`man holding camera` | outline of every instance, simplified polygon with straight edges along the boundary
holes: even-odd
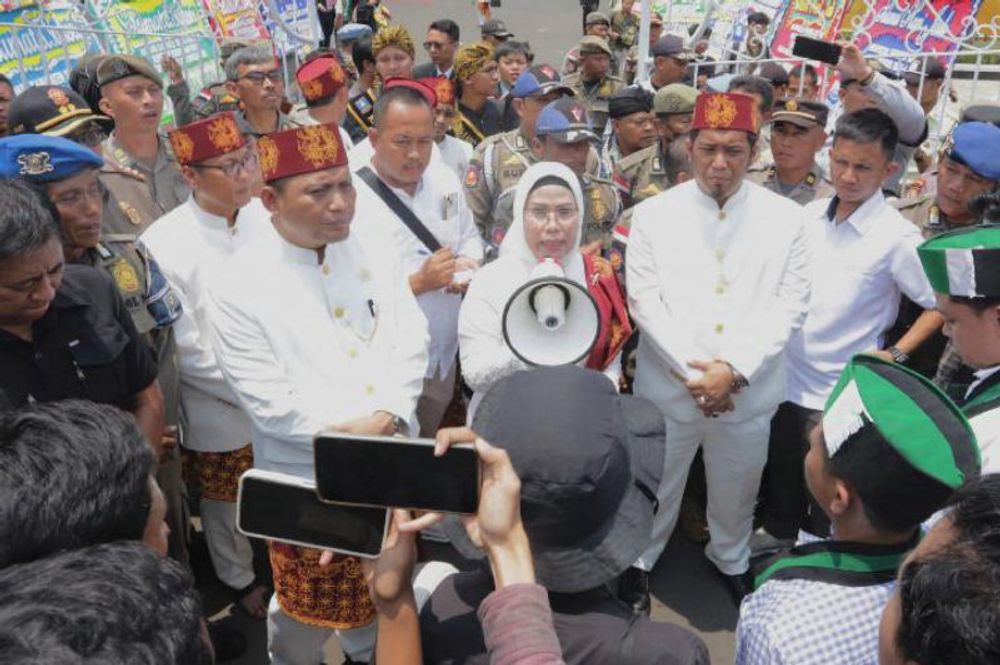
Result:
[[[354,434],[387,435],[410,429],[427,366],[427,327],[396,254],[383,252],[393,241],[388,237],[373,243],[374,229],[359,238],[352,233],[356,193],[337,126],[318,125],[269,134],[258,140],[256,147],[264,183],[260,198],[270,213],[278,237],[258,237],[214,275],[208,301],[211,337],[223,373],[242,408],[250,415],[255,467],[314,479],[312,441],[317,432],[330,428]],[[270,544],[275,590],[267,618],[271,663],[316,665],[322,661],[324,643],[336,630],[342,650],[354,661],[368,661],[374,640],[373,609],[357,558],[336,556],[330,566],[319,566],[319,550]]]

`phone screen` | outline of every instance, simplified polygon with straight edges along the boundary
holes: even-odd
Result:
[[[797,35],[793,47],[793,55],[804,58],[818,61],[833,65],[837,65],[840,59],[842,48],[840,45],[808,37],[801,35]]]
[[[378,556],[381,550],[388,517],[386,509],[355,506],[330,505],[320,501],[313,489],[296,484],[285,484],[276,479],[247,475],[242,478],[239,511],[239,530],[249,535],[352,554]]]
[[[337,435],[333,436],[318,436],[315,441],[315,463],[317,491],[323,501],[457,513],[472,514],[477,511],[479,492],[479,470],[477,454],[471,446],[454,446],[440,458],[433,455],[433,441]]]

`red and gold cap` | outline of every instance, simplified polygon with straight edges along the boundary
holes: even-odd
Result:
[[[179,164],[186,165],[199,162],[240,149],[247,144],[232,112],[224,112],[184,126],[169,132],[169,138],[174,154]]]
[[[296,78],[299,86],[307,103],[333,96],[346,84],[346,76],[336,57],[331,55],[317,57],[301,65],[296,72]]]
[[[382,88],[383,92],[396,88],[405,87],[420,93],[425,98],[432,108],[436,107],[438,103],[438,99],[435,88],[426,81],[434,81],[434,78],[426,78],[418,80],[398,77],[392,77],[386,81]]]
[[[334,124],[324,124],[297,128],[268,134],[258,139],[256,143],[258,159],[265,182],[270,182],[284,178],[347,165],[348,160],[338,127]]]
[[[758,134],[757,117],[754,107],[754,99],[748,95],[737,93],[702,93],[696,99],[693,118],[692,129],[721,129],[743,131],[753,134]]]
[[[418,82],[433,90],[436,96],[438,104],[450,106],[455,104],[456,100],[456,87],[454,81],[444,77],[427,77],[418,79]]]

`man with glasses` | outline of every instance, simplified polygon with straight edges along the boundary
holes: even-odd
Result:
[[[300,126],[281,111],[285,93],[283,72],[269,45],[254,45],[238,50],[226,61],[225,70],[228,88],[242,102],[242,110],[236,117],[242,132],[258,138],[268,133]]]
[[[183,175],[193,190],[190,198],[142,235],[142,241],[155,255],[187,313],[175,325],[181,385],[180,397],[186,419],[184,447],[190,452],[194,474],[201,487],[200,515],[212,563],[220,580],[240,596],[243,608],[252,616],[264,618],[267,606],[267,583],[255,580],[252,549],[247,538],[236,531],[236,495],[239,475],[254,465],[250,440],[250,421],[223,379],[207,335],[204,293],[211,283],[205,273],[241,249],[256,235],[273,233],[268,214],[259,200],[252,197],[258,166],[255,151],[240,131],[233,113],[227,112],[188,125],[169,134]]]
[[[159,129],[163,108],[163,82],[154,67],[145,58],[129,55],[114,55],[103,59],[97,69],[97,80],[102,97],[99,103],[100,109],[115,122],[115,128],[103,145],[105,164],[101,170],[101,181],[110,192],[114,205],[105,206],[104,227],[107,232],[139,234],[157,219],[182,203],[189,196],[189,187],[182,177],[165,138],[160,136]]]
[[[414,67],[412,76],[416,79],[432,77],[442,77],[454,79],[454,60],[460,37],[459,26],[453,21],[449,19],[439,19],[430,25],[423,47],[430,58],[430,62]]]

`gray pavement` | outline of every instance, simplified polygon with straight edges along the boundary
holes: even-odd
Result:
[[[737,610],[710,563],[703,556],[701,546],[692,544],[678,534],[665,551],[653,575],[653,619],[685,626],[699,634],[709,647],[714,664],[732,663],[734,654],[733,633],[737,618]],[[502,7],[493,9],[494,16],[503,20],[516,39],[529,41],[536,55],[535,63],[550,63],[560,68],[565,52],[580,38],[581,12],[578,0],[502,0]],[[427,60],[421,48],[427,24],[438,18],[450,18],[460,25],[463,42],[468,43],[478,40],[479,29],[473,0],[386,0],[396,22],[407,25],[417,46],[417,63]],[[259,665],[267,663],[265,622],[235,615],[230,621],[244,629],[250,643],[247,655],[234,663],[238,665]],[[326,661],[331,665],[340,665],[342,658],[332,640]],[[221,603],[217,592],[209,592],[209,603],[216,611]],[[600,8],[607,12],[609,1],[603,0]]]

